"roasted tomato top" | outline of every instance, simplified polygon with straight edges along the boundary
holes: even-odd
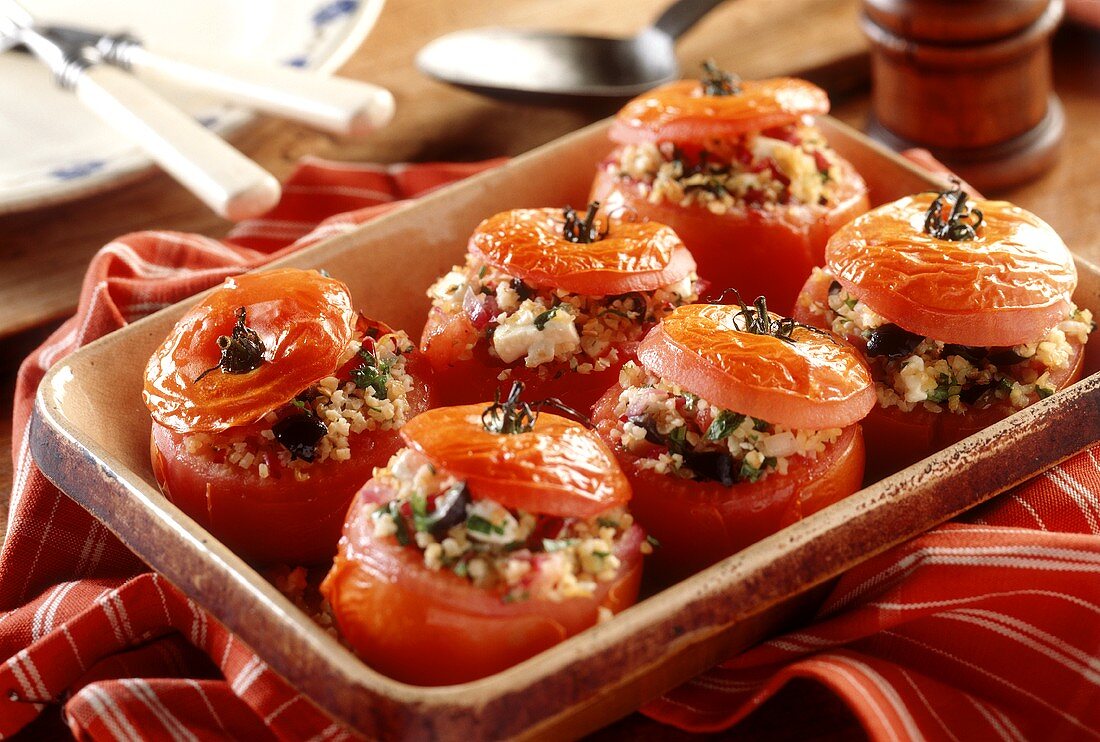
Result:
[[[507,507],[553,516],[588,518],[629,501],[630,488],[611,451],[596,434],[579,423],[554,414],[540,413],[529,430],[512,433],[491,432],[482,421],[487,403],[430,410],[410,420],[400,433],[410,447],[424,455],[434,465],[465,481],[474,499],[491,499]]]
[[[211,432],[253,423],[268,412],[287,403],[309,385],[334,372],[346,356],[355,334],[356,321],[347,286],[312,270],[282,269],[230,278],[217,290],[185,314],[147,363],[143,396],[156,422],[178,432]]]
[[[1065,315],[1078,278],[1071,253],[1053,229],[1035,215],[1007,202],[976,199],[969,208],[983,216],[970,239],[944,239],[925,232],[925,223],[936,194],[928,193],[907,197],[868,212],[840,229],[828,242],[825,259],[830,272],[843,287],[889,321],[913,333],[946,342],[974,346],[1009,346],[1030,342],[1044,334]]]
[[[676,282],[695,269],[695,261],[671,227],[649,221],[627,221],[606,217],[584,221],[559,209],[520,209],[499,213],[483,221],[470,238],[470,250],[490,265],[539,288],[554,288],[585,295],[609,295],[637,291],[647,291]],[[566,237],[570,233],[582,236],[580,241]]]
[[[746,320],[751,320],[755,310],[733,306],[696,304],[677,308],[649,333],[639,346],[637,357],[641,366],[722,408],[796,428],[845,427],[863,418],[874,404],[875,396],[870,373],[854,352],[828,334],[798,325],[786,331],[779,328],[780,316],[768,313],[772,333],[766,334],[746,330]]]
[[[698,144],[740,136],[746,133],[794,123],[803,117],[828,113],[829,101],[826,92],[809,82],[792,78],[776,78],[757,81],[744,81],[739,84],[740,92],[720,95],[706,95],[703,82],[684,80],[668,84],[633,99],[618,113],[609,134],[613,141],[627,144],[662,141],[686,144]]]

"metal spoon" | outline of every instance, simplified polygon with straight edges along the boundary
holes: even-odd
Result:
[[[559,99],[627,98],[679,77],[679,66],[674,51],[674,41],[724,0],[677,0],[648,27],[631,38],[613,38],[500,28],[484,28],[459,31],[436,39],[419,51],[416,62],[421,71],[438,79],[491,97],[528,100],[547,97]]]

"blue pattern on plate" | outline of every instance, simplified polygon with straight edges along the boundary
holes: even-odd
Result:
[[[284,65],[297,68],[302,68],[306,67],[309,61],[307,55],[301,55],[283,60]]]
[[[357,10],[359,4],[358,0],[334,0],[322,6],[313,14],[312,21],[315,26],[323,26],[338,18],[352,13]]]
[[[79,162],[54,169],[49,174],[56,179],[64,181],[68,181],[86,177],[103,169],[107,163],[102,160],[91,160],[89,161]]]

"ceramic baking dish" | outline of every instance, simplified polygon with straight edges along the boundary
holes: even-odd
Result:
[[[148,457],[149,417],[140,396],[144,363],[194,297],[87,346],[52,368],[39,389],[31,437],[33,455],[46,475],[101,520],[135,552],[249,644],[269,666],[334,716],[372,736],[453,739],[519,737],[572,737],[601,726],[782,627],[833,578],[862,561],[981,502],[1100,439],[1100,342],[1090,344],[1085,380],[940,453],[862,491],[645,600],[608,621],[495,676],[457,686],[425,688],[398,683],[372,670],[323,631],[255,571],[159,494]],[[497,169],[439,191],[342,236],[327,240],[280,262],[284,265],[324,269],[349,284],[358,308],[417,337],[428,307],[425,289],[441,273],[462,259],[468,235],[484,216],[509,208],[584,203],[595,165],[607,152],[606,123],[600,123],[540,148]],[[875,204],[941,184],[844,125],[826,117],[819,123],[834,147],[866,177]],[[1081,261],[1077,303],[1100,314],[1100,269]]]

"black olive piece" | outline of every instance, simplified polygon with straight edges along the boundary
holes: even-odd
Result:
[[[437,500],[434,512],[428,516],[429,531],[437,540],[441,540],[452,527],[465,521],[467,507],[472,501],[468,488],[465,481],[460,481],[448,488]]]
[[[842,288],[841,284],[837,281],[833,280],[830,284],[828,290],[828,295],[832,296],[840,292]]]
[[[1018,354],[1010,348],[991,348],[987,360],[994,365],[1001,368],[1017,364],[1028,359]]]
[[[533,290],[522,280],[518,278],[514,278],[509,282],[512,289],[517,295],[521,302],[531,298],[534,294]]]
[[[656,445],[665,445],[667,441],[665,437],[658,432],[655,422],[651,418],[643,416],[635,416],[628,419],[631,423],[639,427],[643,428],[646,432],[645,440]]]
[[[715,481],[727,487],[732,486],[737,480],[733,458],[728,453],[720,451],[708,451],[706,452],[692,452],[684,454],[685,465],[693,471],[698,479]]]
[[[866,351],[868,355],[873,357],[880,356],[897,357],[911,354],[920,343],[922,338],[894,324],[884,324],[872,330],[867,342]]]
[[[985,394],[993,388],[993,384],[978,384],[962,390],[959,395],[960,400],[967,405],[973,405]]]
[[[285,447],[290,453],[292,458],[312,462],[317,454],[316,448],[317,444],[327,433],[327,427],[321,420],[311,413],[307,412],[300,412],[288,416],[275,423],[272,429],[276,441]]]
[[[959,356],[972,363],[982,360],[988,355],[989,349],[976,346],[968,346],[956,344],[946,344],[941,353],[941,357],[945,358],[952,355]]]

